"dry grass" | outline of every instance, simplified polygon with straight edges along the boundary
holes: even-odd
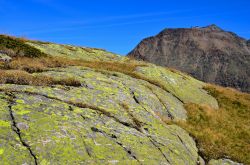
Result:
[[[6,64],[4,69],[11,69],[24,70],[31,73],[35,72],[44,71],[48,69],[49,68],[61,67],[72,66],[83,66],[101,70],[115,71],[125,73],[133,72],[137,66],[144,66],[141,64],[139,64],[135,61],[131,61],[130,63],[118,62],[98,61],[91,61],[81,60],[77,59],[77,60],[59,57],[50,57],[32,58],[22,57],[18,57],[13,59],[10,63]]]
[[[134,128],[141,132],[141,128],[143,125],[143,123],[137,119],[131,111],[129,107],[128,103],[124,102],[119,104],[122,106],[120,107],[124,107],[123,108],[127,113],[133,122],[134,126]]]
[[[18,57],[17,58],[13,58],[13,60],[9,63],[5,64],[4,68],[1,69],[9,69],[22,70],[26,71],[30,73],[46,71],[48,68],[63,67],[71,65],[73,65],[72,61],[61,58],[46,57],[36,58]],[[75,63],[77,63],[77,61],[73,62]]]
[[[138,63],[137,61],[131,60],[125,62],[109,61],[91,61],[81,60],[77,59],[77,60],[59,57],[42,57],[38,58],[20,57],[15,57],[11,62],[0,65],[0,69],[2,69],[2,71],[14,70],[16,71],[11,71],[12,73],[17,72],[17,74],[20,74],[22,70],[23,71],[30,73],[41,72],[48,70],[50,68],[60,67],[75,66],[82,66],[91,68],[102,71],[104,70],[109,71],[111,71],[123,73],[135,78],[144,80],[159,86],[159,83],[153,80],[148,79],[144,76],[135,72],[136,67],[141,66],[145,66],[145,64]]]
[[[146,81],[167,91],[168,91],[165,86],[164,83],[154,79],[150,79],[142,74],[135,72],[135,69],[140,66],[145,66],[148,64],[129,59],[128,60],[124,62],[110,61],[90,61],[82,60],[76,59],[78,60],[59,57],[44,57],[36,58],[20,57],[16,57],[18,58],[13,58],[13,60],[9,63],[4,64],[6,65],[0,65],[0,69],[10,70],[8,69],[17,70],[22,70],[31,73],[38,72],[42,72],[48,70],[48,68],[62,67],[73,66],[82,66],[91,68],[95,69],[99,71],[104,71],[102,70],[110,71],[119,72],[130,76],[134,78],[139,79]]]
[[[11,84],[28,85],[41,86],[58,85],[77,86],[81,86],[81,83],[77,80],[73,78],[59,79],[55,79],[49,76],[34,76],[31,74],[21,70],[0,70],[0,83],[3,84]]]
[[[206,160],[214,158],[215,159],[228,157],[239,162],[242,162],[246,164],[250,164],[250,118],[250,95],[228,88],[219,87],[214,85],[208,85],[205,89],[211,93],[218,101],[220,108],[217,110],[205,105],[187,104],[184,106],[188,113],[188,117],[187,122],[176,122],[181,126],[187,130],[197,141],[201,152]]]

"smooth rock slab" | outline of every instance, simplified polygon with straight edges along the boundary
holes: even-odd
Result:
[[[211,165],[244,165],[242,163],[238,163],[228,159],[221,159],[217,160],[210,160],[208,164]]]

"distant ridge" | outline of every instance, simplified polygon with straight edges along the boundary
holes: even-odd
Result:
[[[150,37],[143,40],[137,45],[135,49],[130,52],[127,56],[154,63],[163,66],[172,67],[188,73],[198,79],[208,82],[217,84],[228,87],[233,87],[246,92],[250,92],[250,40],[247,40],[238,36],[234,33],[225,31],[221,28],[214,24],[204,27],[180,28],[167,28],[154,37]]]

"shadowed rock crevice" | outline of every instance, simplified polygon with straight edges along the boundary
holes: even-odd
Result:
[[[177,134],[176,136],[177,136],[180,141],[186,149],[191,156],[192,154],[190,150],[187,146],[187,144],[185,144],[181,137],[179,137],[181,136]]]
[[[174,120],[174,116],[172,114],[169,110],[167,106],[166,106],[164,102],[161,98],[161,97],[158,96],[156,92],[154,92],[154,90],[149,86],[146,87],[156,96],[156,97],[165,109],[168,113],[168,117],[172,120]]]
[[[157,143],[152,137],[148,136],[148,137],[150,141],[153,145],[161,154],[168,163],[171,164],[170,159],[169,161],[167,157],[162,150],[157,144]]]
[[[140,132],[141,132],[140,126],[141,128],[141,122],[139,121],[130,114],[131,118],[134,123],[134,124],[123,121],[122,121],[116,117],[106,110],[102,108],[92,105],[85,103],[74,102],[70,101],[62,100],[56,97],[54,97],[39,93],[35,92],[27,91],[23,91],[13,90],[10,92],[23,93],[31,95],[37,95],[42,96],[49,99],[55,100],[68,104],[72,106],[75,106],[79,108],[88,108],[97,111],[97,112],[102,114],[113,119],[117,122],[127,127],[129,127],[135,129]],[[71,111],[74,109],[72,107],[68,109]],[[1,88],[0,90],[1,92]]]
[[[17,123],[14,116],[13,112],[12,107],[15,103],[15,95],[12,93],[6,93],[7,97],[8,96],[7,100],[9,104],[8,106],[9,114],[11,119],[12,125],[12,131],[14,131],[18,136],[20,142],[29,152],[31,156],[34,160],[35,165],[37,165],[38,164],[37,157],[33,151],[32,151],[31,147],[28,143],[23,140],[21,131],[17,125]]]
[[[82,138],[83,145],[87,154],[89,157],[93,157],[92,154],[91,148],[89,147],[85,141],[85,137],[83,137],[80,133],[81,140]],[[81,116],[82,116],[82,115],[81,114]]]
[[[95,127],[91,127],[91,129],[93,132],[97,132],[100,133],[104,136],[109,138],[122,148],[129,156],[130,154],[130,157],[134,159],[140,164],[141,164],[139,160],[136,156],[136,155],[132,153],[131,149],[128,148],[121,143],[122,142],[117,141],[117,137],[114,135],[113,134],[111,135],[100,129]]]
[[[140,132],[142,132],[142,129],[141,129],[144,123],[138,120],[133,114],[129,108],[127,104],[123,103],[121,105],[128,114],[128,115],[133,122],[134,126],[134,128]]]
[[[134,100],[137,104],[141,104],[140,103],[136,96],[135,95],[134,90],[133,92],[130,88],[130,92]]]
[[[154,111],[151,111],[146,108],[137,97],[134,91],[130,88],[129,87],[130,94],[135,102],[137,104],[141,106],[139,107],[141,107],[146,111],[150,113],[155,117],[158,118],[158,117],[155,113]],[[129,108],[126,104],[124,104],[122,105],[127,112],[130,113],[130,117],[131,115]],[[135,120],[136,118],[132,115],[132,119]],[[135,121],[135,123],[140,123],[140,121]],[[138,126],[140,125],[142,124],[138,124]],[[134,117],[135,119],[133,119]]]

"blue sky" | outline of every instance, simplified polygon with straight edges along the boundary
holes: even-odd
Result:
[[[250,39],[250,0],[239,0],[235,1],[229,0],[213,0],[205,1],[201,0],[197,1],[191,0],[180,1],[156,0],[0,0],[0,33],[25,37],[33,39],[84,46],[103,48],[109,51],[124,55],[134,48],[142,38],[154,35],[158,33],[165,28],[170,27],[180,27],[203,26],[211,24],[216,24],[225,30],[232,31],[245,38]]]

